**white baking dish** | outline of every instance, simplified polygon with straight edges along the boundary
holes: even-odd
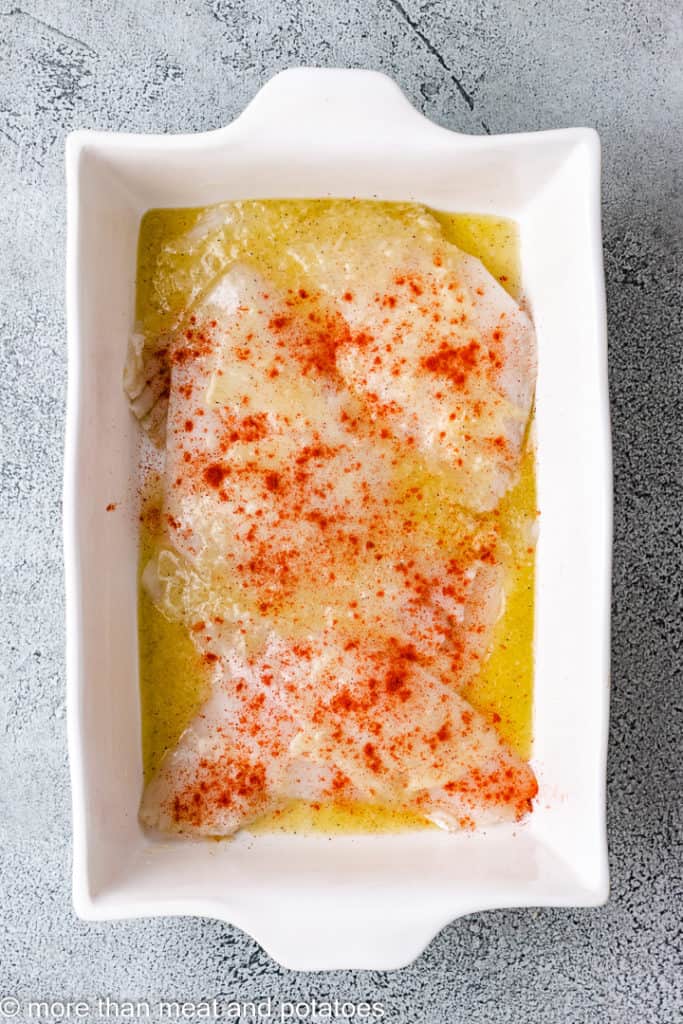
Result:
[[[67,142],[69,386],[64,503],[67,610],[68,712],[74,823],[74,901],[78,914],[89,919],[182,914],[207,915],[233,923],[253,935],[279,962],[296,969],[394,968],[410,962],[443,925],[462,914],[500,906],[599,905],[608,893],[605,823],[605,768],[608,704],[611,483],[604,292],[599,207],[599,141],[592,129],[576,129],[494,137],[462,136],[436,126],[417,113],[388,78],[366,71],[296,69],[274,77],[234,123],[219,131],[187,136],[147,136],[76,131]],[[439,209],[511,216],[520,224],[524,287],[538,333],[539,363],[536,421],[541,522],[537,569],[533,763],[541,785],[536,810],[524,825],[459,836],[433,832],[356,836],[242,835],[232,842],[152,841],[136,822],[142,779],[136,621],[137,534],[135,512],[136,430],[120,383],[128,335],[133,325],[137,235],[141,214],[150,207],[195,206],[235,198],[354,196],[421,201]]]

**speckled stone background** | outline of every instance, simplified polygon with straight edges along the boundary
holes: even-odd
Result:
[[[387,1020],[425,1024],[583,1024],[668,1024],[681,1019],[681,952],[681,524],[682,512],[681,155],[683,22],[674,0],[457,0],[447,3],[424,0],[92,0],[0,0],[0,300],[2,448],[2,523],[0,529],[2,668],[0,791],[2,923],[0,994],[29,998],[185,999],[231,998],[380,1000]],[[214,921],[172,919],[91,926],[74,918],[70,897],[70,815],[64,711],[63,596],[60,531],[60,501],[65,375],[63,291],[64,211],[63,143],[66,131],[78,127],[174,132],[214,128],[232,119],[274,71],[298,63],[378,68],[394,76],[417,106],[436,121],[460,131],[493,133],[586,124],[597,127],[604,144],[604,227],[609,306],[611,385],[616,477],[612,726],[608,783],[612,895],[605,909],[490,912],[459,921],[444,930],[415,964],[401,972],[298,975],[282,970],[245,935]]]

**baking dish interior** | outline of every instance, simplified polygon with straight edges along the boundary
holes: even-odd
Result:
[[[75,832],[74,895],[78,912],[89,918],[191,913],[223,918],[251,932],[281,962],[297,967],[394,967],[413,958],[441,926],[462,912],[509,905],[590,904],[605,900],[607,885],[604,821],[604,766],[606,738],[610,485],[599,207],[599,150],[595,134],[583,129],[486,139],[457,136],[422,119],[385,79],[328,88],[328,103],[312,102],[306,75],[284,89],[262,93],[231,128],[195,137],[143,138],[77,132],[68,151],[70,383],[65,500],[69,654],[69,721]],[[128,336],[133,325],[137,237],[141,215],[150,207],[197,206],[228,199],[323,196],[415,200],[443,210],[496,214],[516,219],[520,228],[524,292],[538,331],[539,363],[535,428],[540,529],[537,560],[533,763],[541,785],[537,805],[528,822],[460,836],[430,832],[356,836],[243,835],[222,843],[154,839],[139,829],[137,811],[142,784],[137,649],[136,426],[120,384]]]

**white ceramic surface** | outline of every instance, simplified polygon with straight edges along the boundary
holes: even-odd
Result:
[[[278,961],[294,969],[395,968],[412,961],[445,923],[473,911],[507,906],[594,905],[605,901],[608,889],[605,819],[605,769],[608,711],[611,477],[599,191],[600,157],[598,136],[589,128],[492,137],[454,134],[422,118],[387,77],[368,71],[295,69],[272,78],[238,119],[224,129],[199,135],[153,137],[76,131],[67,142],[68,235],[67,272],[69,375],[64,504],[67,608],[68,727],[73,792],[75,908],[87,920],[190,913],[224,919],[251,933]],[[135,424],[120,381],[128,336],[133,325],[137,235],[141,214],[150,207],[193,206],[239,198],[331,196],[420,201],[444,210],[513,216],[520,224],[524,286],[539,338],[537,402],[538,488],[541,522],[537,570],[533,763],[541,785],[536,810],[524,825],[456,836],[434,832],[325,838],[287,835],[240,836],[233,842],[153,841],[138,827],[137,810],[142,782],[136,624]]]

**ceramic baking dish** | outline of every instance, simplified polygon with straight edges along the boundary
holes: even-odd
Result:
[[[605,827],[605,770],[608,706],[611,479],[599,194],[600,150],[594,130],[576,129],[491,137],[454,134],[421,117],[386,76],[366,71],[295,69],[271,79],[235,123],[217,131],[180,137],[75,132],[67,142],[68,235],[67,268],[69,375],[64,506],[67,610],[68,718],[74,817],[74,900],[77,913],[88,920],[190,913],[229,921],[253,935],[277,961],[296,969],[396,968],[414,959],[440,928],[458,916],[490,908],[601,904],[609,892]],[[539,360],[536,421],[540,518],[537,569],[533,764],[541,787],[534,814],[523,824],[474,834],[414,833],[354,836],[241,835],[231,842],[154,841],[141,830],[136,817],[142,782],[136,617],[136,426],[120,384],[128,336],[133,326],[137,236],[141,215],[150,207],[194,206],[240,198],[326,196],[416,200],[444,210],[513,216],[520,225],[524,288],[538,334]]]

